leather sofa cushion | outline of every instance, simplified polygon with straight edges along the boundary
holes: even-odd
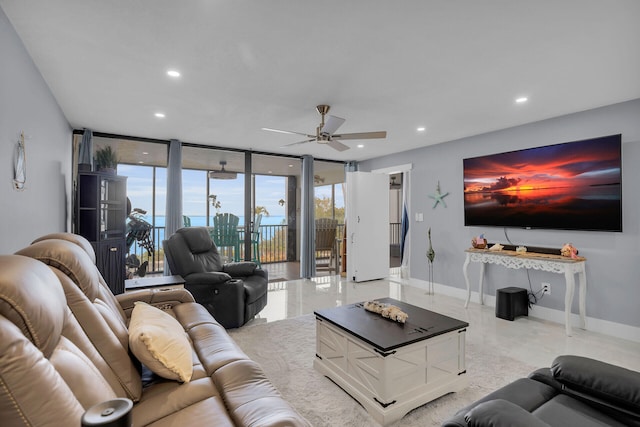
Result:
[[[68,276],[82,291],[91,301],[95,300],[99,295],[99,288],[97,285],[99,282],[100,273],[84,250],[79,246],[64,240],[45,240],[33,244],[15,253],[34,258],[50,266],[59,270]]]
[[[119,397],[127,397],[136,402],[140,398],[142,387],[137,361],[131,358],[128,346],[128,332],[126,326],[127,319],[123,310],[104,282],[97,268],[83,247],[69,239],[42,239],[16,253],[38,260],[49,266],[62,286],[66,300],[66,305],[80,324],[89,341],[88,343],[98,351],[98,357],[92,357],[92,361],[101,371]],[[74,337],[73,342],[88,354],[89,349],[81,337]]]
[[[163,245],[169,266],[172,272],[179,274],[185,279],[191,274],[212,271],[222,271],[223,263],[219,253],[206,227],[187,227],[179,229],[167,239],[163,241]]]
[[[44,239],[20,250],[16,254],[30,257],[36,259],[65,274],[87,297],[90,302],[100,299],[110,307],[114,314],[120,317],[121,321],[125,322],[125,315],[120,306],[95,265],[95,258],[91,258],[92,254],[88,254],[82,244],[75,243],[70,239]]]
[[[105,400],[115,398],[116,394],[93,360],[105,362],[90,344],[82,329],[68,308],[64,292],[56,275],[49,267],[33,259],[16,255],[2,255],[0,259],[0,388],[0,417],[2,425],[78,425],[83,409]],[[85,344],[86,351],[74,342]]]
[[[497,399],[503,399],[515,404],[520,407],[529,412],[533,411],[542,405],[558,393],[558,390],[546,384],[527,378],[521,378],[487,395],[475,402],[463,408],[456,413],[454,417],[446,421],[443,425],[448,427],[459,426],[466,426],[467,424],[464,418],[470,409],[481,403]]]
[[[207,230],[203,228],[201,231],[192,232],[194,231],[185,232],[177,231],[182,237],[184,240],[191,253],[198,254],[210,251],[213,244],[211,237]]]
[[[608,402],[614,403],[635,413],[640,413],[640,373],[592,359],[576,356],[559,356],[552,363],[551,370],[555,379],[570,389],[596,397]]]
[[[187,383],[180,383],[172,381],[167,381],[156,384],[145,391],[140,402],[133,406],[132,416],[135,421],[136,425],[160,427],[191,426],[205,426],[212,425],[225,427],[234,425],[226,409],[223,401],[211,378],[203,378]]]
[[[528,426],[526,427],[549,427],[549,425],[522,408],[506,400],[501,399],[497,399],[482,403],[470,410],[465,416],[468,427],[480,427],[484,426],[499,427]]]
[[[219,390],[236,425],[251,426],[263,425],[289,427],[308,426],[307,421],[297,416],[295,410],[286,402],[268,379],[258,364],[250,359],[230,363],[219,369],[213,376],[214,381]]]
[[[53,233],[42,236],[34,240],[32,244],[42,241],[49,240],[65,240],[73,243],[77,245],[81,248],[87,253],[94,264],[96,263],[96,257],[95,252],[92,246],[89,241],[82,237],[76,234],[60,232],[61,233]]]
[[[627,427],[627,424],[619,422],[594,408],[593,406],[583,403],[573,398],[563,394],[559,394],[534,411],[533,410],[532,415],[552,426],[563,427],[600,427],[604,426],[615,427]]]
[[[25,415],[33,426],[56,425],[72,426],[79,425],[79,421],[84,409],[75,396],[72,389],[66,385],[62,378],[43,357],[42,352],[38,350],[16,325],[0,315],[0,378],[2,378],[2,387],[0,387],[0,423],[4,426],[25,426]],[[4,265],[0,262],[5,275]]]
[[[192,352],[190,343],[183,328],[175,318],[159,309],[142,302],[136,302],[131,317],[129,328],[129,345],[131,350],[138,359],[142,363],[156,374],[164,378],[185,382],[189,382],[193,373]]]
[[[248,356],[241,350],[222,326],[199,304],[181,304],[174,307],[173,311],[177,319],[187,332],[204,370],[209,377],[221,367],[238,360],[248,359]]]
[[[67,308],[65,295],[55,274],[45,265],[32,259],[21,256],[4,256],[0,261],[0,268],[3,280],[13,285],[4,287],[0,295],[0,314],[15,324],[46,357],[50,357],[60,338]]]

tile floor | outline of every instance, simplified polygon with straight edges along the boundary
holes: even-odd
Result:
[[[537,367],[547,367],[558,354],[575,354],[594,358],[635,370],[640,372],[640,343],[625,340],[576,328],[571,337],[566,336],[564,325],[530,317],[519,317],[512,321],[496,318],[494,308],[471,302],[466,310],[463,300],[443,295],[429,295],[419,282],[404,279],[392,274],[388,279],[359,283],[349,282],[339,276],[331,276],[271,283],[269,287],[268,304],[253,322],[270,322],[310,314],[316,309],[344,305],[376,298],[389,297],[466,321],[470,324],[467,333],[468,340],[481,345],[493,346],[500,353]]]

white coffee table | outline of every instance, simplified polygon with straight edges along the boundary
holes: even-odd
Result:
[[[396,305],[409,314],[407,324],[400,324],[364,310],[362,303],[316,311],[316,357],[313,367],[333,381],[360,403],[380,424],[387,425],[400,419],[413,409],[448,393],[459,391],[468,385],[465,358],[465,333],[468,323],[388,298],[376,300]]]

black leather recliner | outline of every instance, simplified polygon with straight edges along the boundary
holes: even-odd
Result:
[[[621,427],[640,426],[640,373],[592,359],[573,355],[564,355],[556,358],[550,368],[539,369],[530,374],[528,378],[521,378],[495,391],[457,412],[455,416],[443,423],[442,427],[509,427],[516,426],[539,427],[586,427],[617,426]]]
[[[162,241],[166,258],[172,273],[181,275],[185,281],[185,288],[191,292],[197,302],[201,304],[214,316],[217,321],[227,329],[240,327],[254,317],[267,305],[267,295],[268,273],[260,268],[253,262],[246,261],[223,264],[221,257],[206,227],[187,227],[179,229],[169,239]]]

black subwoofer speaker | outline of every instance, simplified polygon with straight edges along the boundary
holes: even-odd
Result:
[[[496,292],[496,305],[495,309],[496,317],[512,321],[518,316],[528,316],[528,297],[526,289],[515,287],[509,287],[505,288],[499,289]]]

